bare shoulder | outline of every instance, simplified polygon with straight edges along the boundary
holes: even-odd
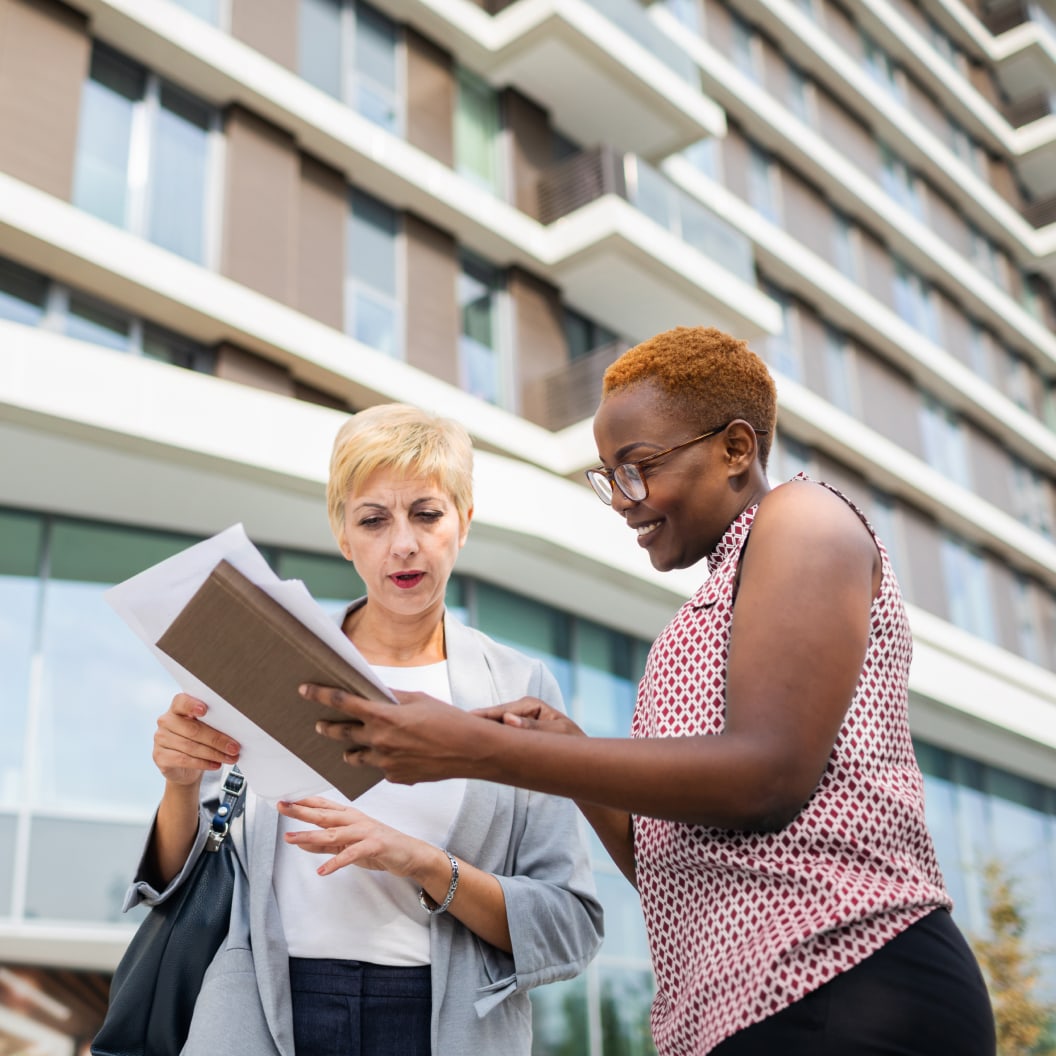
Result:
[[[849,504],[824,486],[812,481],[791,481],[773,488],[761,501],[752,529],[753,538],[761,546],[779,547],[788,553],[789,548],[814,551],[821,547],[834,558],[838,553],[848,557],[863,556],[872,561],[877,553],[874,540],[859,516]]]

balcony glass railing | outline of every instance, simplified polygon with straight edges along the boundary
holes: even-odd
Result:
[[[676,186],[660,173],[634,155],[625,155],[624,170],[628,201],[661,226],[741,279],[755,285],[754,255],[750,241],[734,227],[714,214],[701,202]]]
[[[588,4],[620,28],[662,62],[682,79],[696,87],[700,85],[699,71],[689,55],[652,22],[645,10],[636,0],[585,0]]]

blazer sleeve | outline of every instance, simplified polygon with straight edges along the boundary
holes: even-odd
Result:
[[[580,974],[599,950],[603,936],[603,916],[590,865],[585,823],[572,800],[518,789],[523,806],[523,826],[512,850],[510,874],[496,875],[504,893],[513,951],[512,957],[488,946],[488,955],[496,958],[489,967],[495,983],[487,987],[475,1004],[481,1016],[512,993]],[[563,711],[561,696],[556,680],[546,667],[537,661],[526,692]]]
[[[133,881],[126,892],[122,906],[122,913],[140,904],[153,906],[165,901],[180,887],[204,848],[212,817],[219,804],[221,783],[219,773],[205,773],[201,786],[201,804],[199,808],[198,830],[188,856],[180,870],[160,892],[147,878],[146,862],[148,850],[153,839],[156,822],[156,813],[145,839]]]

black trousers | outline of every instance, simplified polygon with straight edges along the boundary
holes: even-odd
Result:
[[[994,1056],[996,1049],[994,1020],[989,995],[974,955],[947,910],[939,909],[920,920],[863,961],[780,1012],[733,1035],[712,1050],[711,1056]]]

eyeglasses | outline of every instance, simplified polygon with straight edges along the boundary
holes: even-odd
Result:
[[[685,442],[635,461],[622,463],[613,469],[601,466],[587,470],[585,475],[598,497],[607,505],[612,505],[614,484],[627,499],[633,502],[644,501],[648,495],[648,486],[640,468],[665,456],[723,432],[732,422],[728,422],[723,425],[708,431]],[[765,431],[755,430],[758,435],[765,435]]]

